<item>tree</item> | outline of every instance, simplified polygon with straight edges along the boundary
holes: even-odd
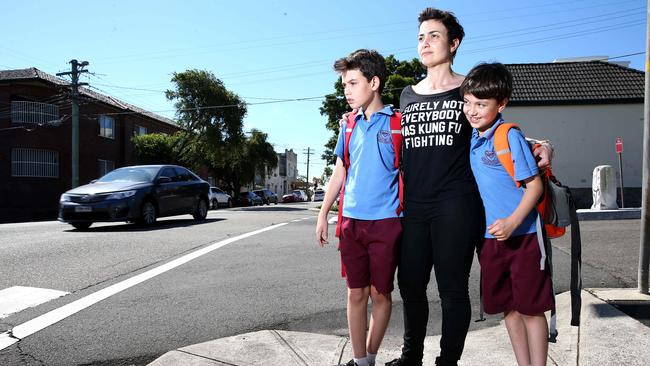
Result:
[[[278,162],[277,155],[271,144],[267,141],[268,135],[260,130],[252,129],[248,138],[236,150],[228,164],[219,169],[219,174],[223,177],[225,182],[234,193],[239,192],[241,187],[254,182],[256,174],[264,179],[268,170],[276,167]]]
[[[388,77],[382,95],[382,101],[386,104],[391,104],[399,109],[399,97],[403,88],[409,85],[412,85],[423,79],[426,75],[426,71],[418,59],[415,58],[410,61],[398,61],[393,55],[389,55],[386,59],[386,64],[388,72]],[[328,116],[326,127],[334,133],[325,145],[325,150],[321,157],[329,164],[333,165],[336,161],[336,157],[334,153],[339,131],[339,120],[344,113],[350,110],[344,96],[342,84],[340,78],[334,83],[334,93],[327,95],[320,108],[321,115]]]
[[[247,112],[246,104],[234,93],[226,89],[225,85],[210,72],[203,70],[189,70],[179,73],[174,73],[171,80],[175,85],[175,90],[167,90],[166,95],[168,100],[173,101],[177,110],[176,115],[180,126],[183,130],[178,136],[178,140],[175,148],[179,156],[179,161],[194,169],[205,166],[214,171],[218,171],[228,164],[232,155],[236,155],[236,150],[246,140],[243,131],[243,119]]]
[[[134,145],[135,156],[138,164],[173,164],[177,162],[178,156],[175,151],[175,147],[179,137],[179,135],[169,135],[161,133],[154,133],[150,134],[138,135],[132,137],[132,141]]]
[[[332,174],[333,174],[333,170],[330,166],[326,166],[321,177],[322,181],[327,181]]]

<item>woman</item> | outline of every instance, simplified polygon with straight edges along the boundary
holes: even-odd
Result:
[[[422,365],[426,328],[429,312],[426,291],[433,267],[442,307],[441,353],[436,359],[436,365],[456,365],[461,356],[470,322],[471,312],[468,283],[474,251],[485,231],[484,210],[470,166],[469,152],[472,129],[463,113],[463,100],[459,93],[459,87],[465,77],[452,71],[453,60],[464,36],[463,28],[452,13],[427,7],[419,16],[418,54],[427,71],[427,77],[415,85],[404,89],[400,98],[400,108],[402,112],[404,191],[404,208],[403,233],[398,270],[398,281],[404,309],[404,344],[401,357],[386,364],[391,366],[408,365]],[[541,154],[540,167],[549,166],[550,150],[539,149]]]

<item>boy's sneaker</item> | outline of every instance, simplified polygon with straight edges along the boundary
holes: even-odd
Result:
[[[358,366],[358,364],[353,360],[355,359],[351,359],[350,361],[345,364],[339,364],[339,366]]]

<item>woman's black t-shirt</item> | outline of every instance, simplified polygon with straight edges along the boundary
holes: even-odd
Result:
[[[400,109],[402,113],[401,127],[403,136],[402,165],[404,171],[405,203],[431,203],[441,200],[472,193],[478,194],[477,186],[471,170],[469,154],[472,129],[463,112],[463,101],[459,94],[459,88],[440,93],[428,95],[417,94],[410,85],[402,91],[400,99]]]

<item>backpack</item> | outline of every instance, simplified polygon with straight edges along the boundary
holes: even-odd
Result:
[[[390,125],[392,144],[395,152],[394,163],[394,167],[398,169],[398,186],[399,204],[396,210],[398,217],[403,209],[403,177],[401,169],[401,149],[402,145],[401,122],[401,113],[396,111],[390,118]],[[345,125],[345,134],[343,160],[344,171],[343,182],[339,196],[338,211],[338,219],[336,227],[336,237],[340,237],[341,231],[342,214],[343,210],[345,185],[347,175],[350,165],[350,160],[349,147],[352,134],[356,125],[356,114],[350,114]],[[345,277],[345,269],[342,263],[342,276]]]
[[[568,187],[562,185],[555,177],[550,167],[540,174],[543,185],[543,193],[536,207],[539,214],[538,231],[542,231],[543,247],[546,257],[551,275],[553,274],[551,256],[552,250],[550,239],[558,238],[565,234],[567,226],[571,225],[571,313],[571,325],[578,326],[580,321],[580,312],[581,302],[580,293],[582,285],[581,274],[581,243],[579,223],[577,216],[575,203]],[[500,163],[512,178],[516,186],[520,188],[521,184],[514,177],[514,166],[508,140],[508,131],[513,128],[520,129],[518,125],[511,123],[503,123],[496,128],[493,138],[495,152]],[[551,313],[550,342],[555,342],[557,335],[555,309]],[[531,147],[531,151],[540,146],[536,144]]]

